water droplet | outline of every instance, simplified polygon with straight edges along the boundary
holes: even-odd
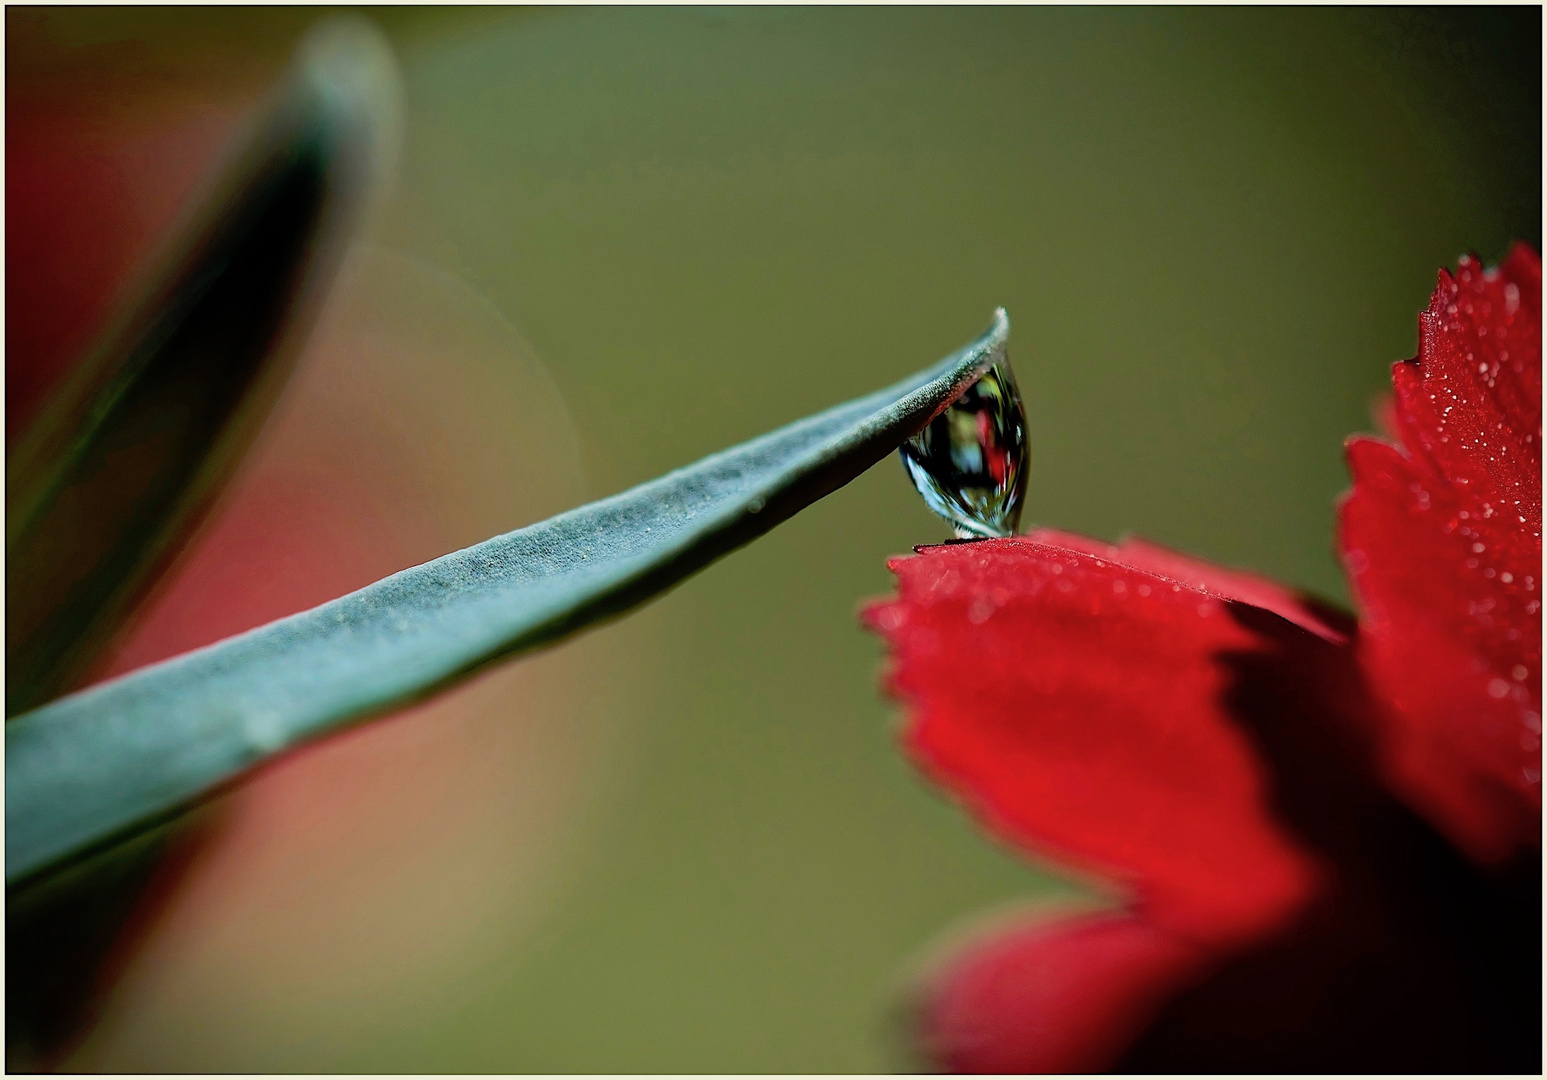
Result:
[[[915,437],[902,445],[899,452],[908,475],[930,509],[952,524],[959,538],[1012,536],[1019,522],[1026,480],[1027,456],[1024,415],[1020,395],[1007,360],[994,365]]]

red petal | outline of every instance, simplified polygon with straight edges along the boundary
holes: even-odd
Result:
[[[1314,604],[1301,594],[1278,583],[1254,574],[1210,564],[1137,537],[1126,538],[1115,546],[1075,534],[1044,528],[1028,533],[1028,540],[1086,553],[1154,574],[1226,600],[1239,601],[1267,610],[1306,630],[1336,644],[1346,643],[1353,629],[1346,618],[1339,618],[1332,611]]]
[[[1340,542],[1344,563],[1365,617],[1359,652],[1373,685],[1389,706],[1383,741],[1392,784],[1474,857],[1489,863],[1540,842],[1541,686],[1540,557],[1523,564],[1498,557],[1464,528],[1470,501],[1394,448],[1371,439],[1355,439],[1347,449],[1355,488],[1340,510]]]
[[[1221,946],[1262,933],[1290,916],[1314,889],[1313,865],[1268,813],[1265,770],[1223,699],[1231,680],[1221,654],[1262,650],[1265,641],[1231,617],[1228,600],[1177,580],[1206,581],[1219,572],[1165,552],[1170,577],[1081,551],[1017,538],[938,547],[891,563],[900,580],[900,600],[871,607],[866,618],[891,641],[897,661],[890,688],[912,707],[905,742],[921,766],[955,791],[995,830],[1020,846],[1053,853],[1129,885],[1151,923]],[[1157,548],[1128,549],[1158,562]]]
[[[1462,258],[1455,278],[1442,271],[1428,310],[1421,314],[1419,356],[1393,366],[1396,416],[1405,447],[1449,485],[1465,492],[1474,502],[1490,511],[1477,527],[1512,542],[1522,534],[1539,540],[1541,517],[1541,287],[1539,258],[1525,246],[1517,246],[1503,266],[1485,272],[1473,258]]]
[[[918,1031],[928,1060],[947,1071],[963,1073],[1069,1073],[1107,1070],[1171,995],[1196,978],[1208,957],[1184,940],[1131,917],[1101,913],[1056,921],[1036,919],[956,952],[930,982],[918,1016]]]
[[[10,440],[31,420],[40,404],[105,326],[114,304],[131,297],[159,244],[164,243],[200,182],[238,125],[245,106],[229,88],[196,94],[174,90],[152,95],[153,104],[124,105],[122,86],[88,77],[66,92],[23,84],[7,104],[6,231],[7,432]]]
[[[1381,391],[1371,406],[1371,416],[1376,430],[1382,437],[1391,442],[1400,444],[1402,436],[1394,396],[1390,391]]]
[[[1473,259],[1462,260],[1455,278],[1443,273],[1429,308],[1420,318],[1420,354],[1394,367],[1395,417],[1409,456],[1368,438],[1352,440],[1347,451],[1355,486],[1341,508],[1340,543],[1347,572],[1364,614],[1361,654],[1373,683],[1391,707],[1384,741],[1392,780],[1405,795],[1477,858],[1492,862],[1540,841],[1541,623],[1541,290],[1539,257],[1519,245],[1500,269],[1484,272]]]

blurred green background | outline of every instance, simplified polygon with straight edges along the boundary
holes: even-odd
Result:
[[[1347,600],[1331,551],[1332,501],[1345,484],[1340,441],[1368,421],[1391,361],[1410,356],[1436,270],[1469,249],[1496,260],[1514,237],[1540,245],[1540,10],[647,9],[435,10],[376,10],[403,65],[406,120],[398,186],[373,229],[365,273],[449,282],[441,309],[498,324],[478,360],[430,345],[419,378],[463,392],[399,394],[377,412],[454,487],[460,469],[486,474],[457,497],[498,503],[502,475],[559,493],[449,530],[457,544],[614,491],[911,372],[973,337],[1001,303],[1012,316],[1011,356],[1027,404],[1033,463],[1025,519],[1110,538],[1127,531]],[[564,791],[495,841],[470,842],[483,802],[416,793],[413,767],[350,803],[360,822],[252,875],[207,875],[151,929],[68,1068],[167,1071],[871,1071],[910,1066],[895,1011],[913,965],[954,926],[999,906],[1070,894],[1077,887],[994,846],[896,754],[894,709],[875,689],[882,650],[855,625],[857,602],[889,590],[885,557],[946,536],[890,461],[642,611],[470,688],[491,724],[454,727],[423,710],[314,753],[370,758],[371,740],[397,739],[410,764],[455,737],[473,761],[494,725],[581,735],[528,739],[510,783],[545,781]],[[140,91],[198,104],[245,100],[274,77],[319,9],[8,9],[10,79],[121,78],[117,117]],[[499,863],[507,842],[522,881],[425,893],[442,864],[403,849],[465,845],[468,865]],[[544,438],[506,440],[524,472],[497,472],[468,438],[453,457],[433,434],[507,425]],[[243,812],[305,832],[316,819],[273,809],[278,795]],[[338,877],[368,840],[377,871]],[[299,763],[290,789],[329,781]],[[558,392],[481,390],[483,378]],[[411,806],[414,825],[369,807]]]

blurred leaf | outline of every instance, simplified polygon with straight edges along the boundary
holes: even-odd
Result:
[[[376,31],[358,22],[336,22],[311,35],[250,134],[210,188],[150,285],[54,396],[7,462],[7,713],[44,701],[79,678],[187,539],[268,412],[290,369],[378,179],[388,171],[399,124],[395,64]],[[147,909],[146,885],[176,878],[165,852],[194,850],[197,816],[168,821],[9,898],[7,913],[6,1056],[9,1070],[42,1068],[84,1025],[126,921]]]
[[[6,881],[13,884],[149,826],[275,755],[361,718],[428,696],[501,657],[545,644],[655,596],[724,553],[746,543],[857,476],[916,432],[1003,353],[1009,323],[1001,310],[983,337],[908,381],[803,420],[615,496],[394,575],[353,594],[58,701],[16,719],[6,727]]]
[[[297,354],[397,137],[398,113],[395,65],[385,44],[369,25],[346,20],[328,26],[305,41],[292,73],[245,146],[220,178],[152,285],[70,377],[18,445],[7,469],[7,716],[47,700],[78,678],[186,540],[267,413]]]

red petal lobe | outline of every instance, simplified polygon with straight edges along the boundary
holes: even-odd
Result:
[[[1472,258],[1461,259],[1455,278],[1442,271],[1428,309],[1420,315],[1420,346],[1417,358],[1393,365],[1396,417],[1407,450],[1424,460],[1449,486],[1466,490],[1505,536],[1523,533],[1539,538],[1541,515],[1541,294],[1539,257],[1519,245],[1502,267],[1486,271]]]
[[[1499,269],[1485,271],[1473,259],[1463,259],[1454,278],[1443,272],[1429,308],[1420,317],[1419,357],[1394,366],[1394,411],[1406,453],[1371,439],[1351,439],[1347,456],[1355,485],[1340,509],[1340,541],[1345,568],[1364,615],[1360,654],[1374,688],[1386,699],[1385,758],[1394,786],[1478,860],[1493,862],[1540,843],[1541,713],[1541,276],[1539,256],[1522,244]]]
[[[1035,919],[960,951],[931,980],[918,1017],[919,1034],[929,1060],[949,1071],[963,1073],[1075,1073],[1107,1070],[1168,998],[1197,976],[1207,956],[1181,939],[1129,916],[1101,914],[1052,921]]]
[[[1145,917],[1158,927],[1220,946],[1250,938],[1282,923],[1311,895],[1317,877],[1311,861],[1271,817],[1264,767],[1224,701],[1231,678],[1220,656],[1261,648],[1259,639],[1232,618],[1227,601],[1193,586],[1085,552],[1014,538],[932,548],[891,564],[899,576],[900,600],[871,607],[866,618],[891,641],[896,662],[889,687],[911,707],[905,743],[921,767],[952,789],[993,829],[1016,845],[1054,855],[1128,885]],[[1172,567],[1207,578],[1207,567]]]
[[[1359,652],[1368,676],[1388,707],[1383,742],[1393,785],[1476,859],[1493,863],[1540,841],[1541,701],[1540,560],[1523,565],[1502,559],[1465,527],[1472,502],[1390,446],[1372,439],[1355,439],[1347,450],[1355,488],[1340,510],[1340,541],[1344,562],[1364,615]]]

